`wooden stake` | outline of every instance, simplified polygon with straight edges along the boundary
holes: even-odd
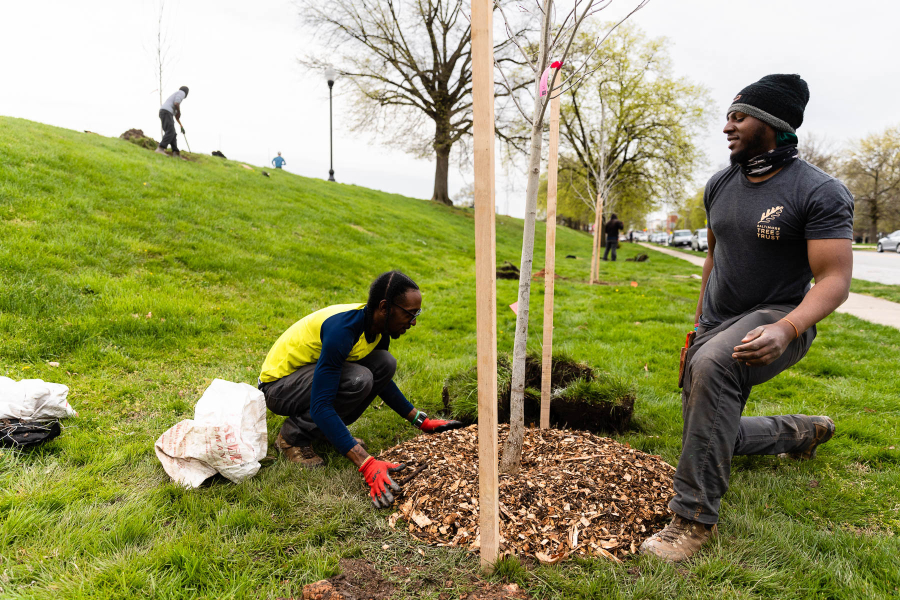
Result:
[[[602,210],[601,205],[602,201],[600,193],[598,193],[597,202],[595,209],[595,218],[592,245],[593,246],[590,279],[589,283],[593,284],[599,279],[599,275],[597,275],[595,280],[595,273],[599,273],[599,251],[600,233],[599,229],[600,225],[600,215]]]
[[[498,475],[496,273],[495,205],[494,174],[494,99],[493,0],[471,0],[471,34],[473,89],[474,185],[476,277],[476,330],[477,352],[479,472],[479,513],[481,566],[486,571],[491,572],[499,556],[499,508]]]
[[[602,217],[604,201],[603,200],[602,194],[598,193],[596,209],[596,220],[595,227],[597,234],[595,239],[596,247],[596,253],[597,259],[594,265],[594,275],[592,275],[592,280],[599,282],[599,268],[601,260],[600,252],[602,244],[601,245],[602,238],[600,229],[602,225]]]
[[[558,148],[560,109],[560,97],[551,98],[550,111],[550,126],[548,172],[545,265],[545,279],[542,371],[540,425],[543,430],[549,428],[552,360],[553,324],[555,272],[556,211],[557,199]]]

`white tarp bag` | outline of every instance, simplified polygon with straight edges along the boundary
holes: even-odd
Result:
[[[263,392],[247,384],[215,379],[195,406],[194,419],[181,421],[161,435],[155,444],[155,452],[167,474],[176,482],[195,489],[206,479],[218,472],[231,481],[238,483],[256,474],[260,467],[259,461],[267,455],[266,407]]]
[[[40,379],[27,379],[17,382],[7,377],[0,376],[0,418],[8,419],[13,418],[25,421],[55,419],[77,416],[77,413],[67,401],[69,389],[66,385],[47,382]]]

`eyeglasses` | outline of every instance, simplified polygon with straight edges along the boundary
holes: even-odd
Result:
[[[422,308],[418,309],[414,312],[408,310],[400,306],[395,303],[391,302],[392,305],[400,309],[410,316],[410,322],[416,319],[422,312]]]

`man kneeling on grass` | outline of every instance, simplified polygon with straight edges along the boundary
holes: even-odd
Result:
[[[268,408],[274,413],[287,417],[274,444],[290,461],[308,467],[320,467],[324,462],[312,448],[312,441],[324,438],[358,467],[370,489],[371,498],[376,507],[389,507],[394,500],[391,490],[400,491],[390,474],[400,469],[400,465],[378,460],[368,454],[363,440],[352,436],[346,427],[358,419],[376,396],[381,397],[387,405],[425,433],[435,433],[462,427],[460,422],[431,419],[409,403],[392,379],[396,369],[396,360],[389,352],[390,340],[398,338],[414,326],[421,311],[422,297],[418,287],[409,277],[397,270],[380,274],[371,285],[367,304],[336,305],[319,310],[298,321],[279,337],[265,359],[259,378],[259,388],[264,394]]]
[[[741,417],[752,387],[767,381],[804,358],[816,335],[815,324],[833,312],[848,297],[852,268],[853,197],[842,183],[798,157],[796,130],[801,124],[809,94],[807,84],[797,75],[769,75],[742,90],[728,110],[725,128],[733,165],[713,176],[705,190],[709,247],[695,319],[695,336],[686,353],[683,369],[683,447],[674,479],[675,496],[669,504],[675,520],[642,544],[641,550],[673,562],[689,559],[716,531],[721,500],[728,488],[732,455],[786,454],[795,459],[813,459],[817,446],[831,439],[836,426],[827,416],[786,415],[767,417]]]

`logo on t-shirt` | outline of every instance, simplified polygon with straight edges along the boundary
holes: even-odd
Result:
[[[780,227],[770,224],[782,214],[784,206],[775,206],[762,213],[762,215],[757,225],[757,234],[760,239],[765,239],[776,240],[780,239]]]

